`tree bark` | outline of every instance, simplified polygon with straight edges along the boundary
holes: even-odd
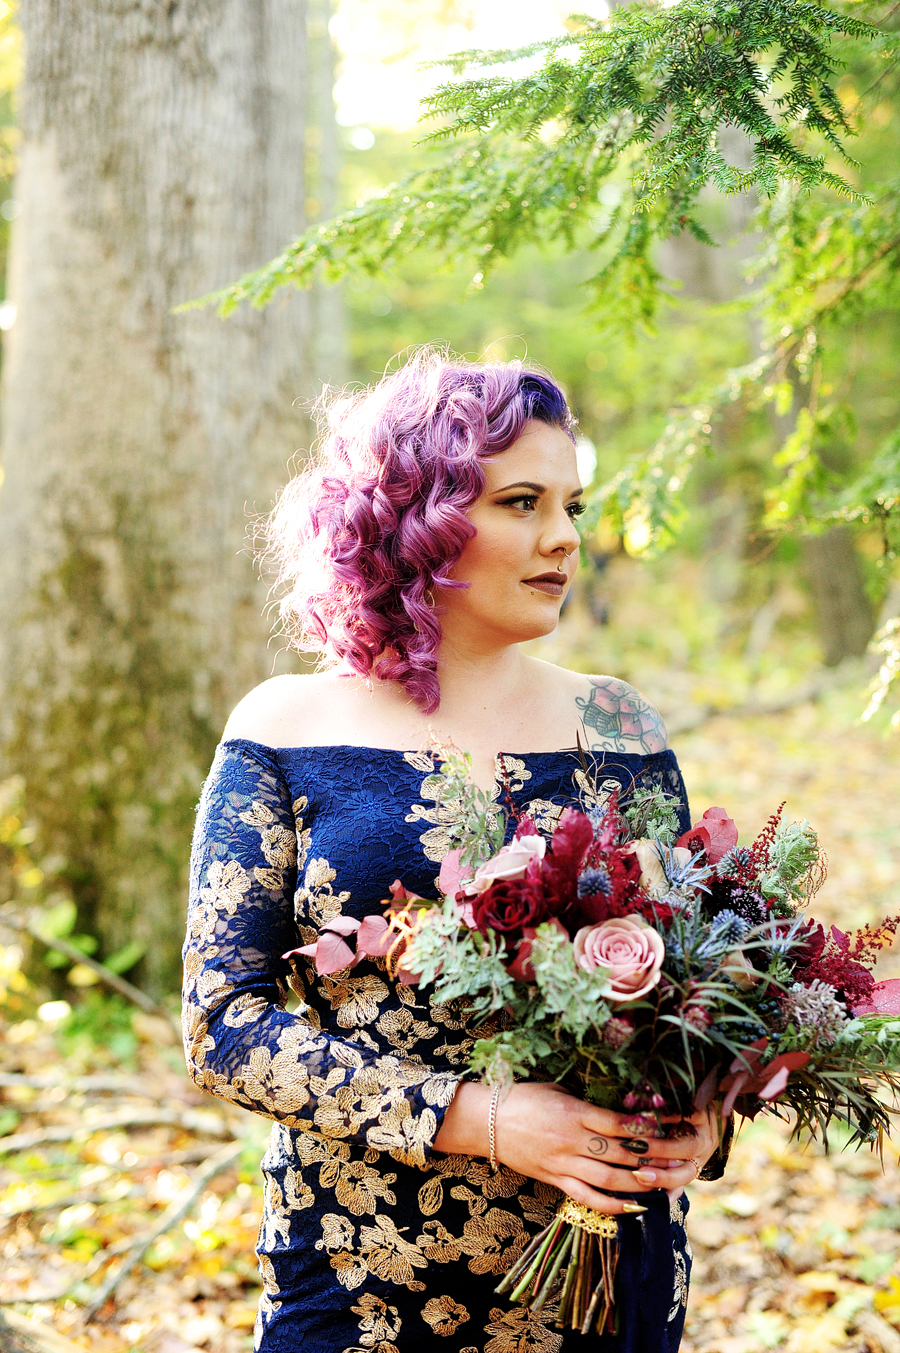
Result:
[[[24,775],[26,806],[51,873],[63,879],[107,953],[133,937],[147,944],[143,980],[158,992],[175,979],[192,811],[228,708],[274,667],[261,591],[245,544],[248,510],[266,511],[307,428],[292,401],[313,396],[310,298],[298,292],[224,322],[210,311],[173,315],[172,308],[266,262],[304,225],[308,64],[305,0],[22,0],[26,69],[21,99],[23,140],[16,195],[23,207],[12,234],[9,294],[18,311],[5,351],[2,436],[5,475],[0,504],[0,719],[5,771]]]
[[[819,636],[823,647],[823,661],[826,666],[837,666],[845,657],[864,655],[875,626],[874,608],[866,593],[859,559],[855,551],[852,532],[847,527],[836,527],[820,535],[806,537],[803,541],[803,557],[817,615]]]

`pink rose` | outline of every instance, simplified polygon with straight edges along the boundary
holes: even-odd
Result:
[[[644,996],[659,982],[665,951],[663,940],[655,929],[637,916],[611,919],[579,930],[574,938],[574,955],[576,963],[584,969],[605,968],[610,975],[601,994],[613,1000],[632,1000]]]
[[[523,878],[531,861],[543,859],[546,849],[546,839],[541,835],[529,834],[518,838],[500,849],[496,855],[478,867],[472,879],[463,889],[468,896],[484,893],[494,882],[515,880]]]

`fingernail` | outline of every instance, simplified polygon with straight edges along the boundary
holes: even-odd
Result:
[[[639,1169],[632,1172],[635,1179],[643,1184],[651,1184],[657,1181],[657,1174],[655,1171],[646,1169]]]
[[[622,1141],[622,1148],[633,1154],[642,1155],[646,1154],[649,1150],[649,1146],[648,1142],[635,1139]]]
[[[648,1209],[641,1205],[631,1201],[625,1201],[623,1204],[623,1212],[631,1214],[637,1214],[646,1212]]]

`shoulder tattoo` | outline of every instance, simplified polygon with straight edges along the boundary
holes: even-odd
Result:
[[[576,696],[576,704],[585,728],[589,749],[594,751],[613,750],[623,752],[650,754],[665,750],[668,744],[665,726],[656,708],[624,681],[611,677],[590,677],[590,694],[586,697]]]

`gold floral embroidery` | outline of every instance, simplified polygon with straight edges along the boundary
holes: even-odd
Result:
[[[344,1350],[343,1353],[398,1353],[397,1347],[392,1341],[398,1334],[402,1324],[397,1308],[387,1305],[382,1299],[370,1294],[364,1294],[360,1297],[359,1304],[350,1308],[361,1317],[359,1325],[361,1333],[359,1345]]]
[[[434,1334],[446,1337],[454,1334],[461,1324],[469,1320],[469,1314],[466,1308],[449,1296],[431,1298],[422,1309],[422,1317],[432,1327]]]
[[[425,1149],[437,1134],[438,1126],[433,1110],[426,1108],[414,1117],[408,1100],[404,1100],[381,1115],[378,1124],[368,1129],[366,1136],[368,1143],[378,1149],[388,1151],[393,1158],[408,1165],[425,1166]]]
[[[201,974],[197,981],[196,988],[198,999],[205,1004],[209,1004],[214,997],[219,997],[227,991],[227,982],[224,973],[214,970],[207,970]]]
[[[461,1245],[463,1251],[471,1256],[469,1268],[472,1272],[483,1274],[490,1273],[500,1275],[508,1270],[523,1251],[529,1238],[520,1218],[502,1209],[492,1207],[482,1216],[471,1217],[465,1224]]]
[[[549,1302],[540,1316],[534,1316],[519,1305],[510,1309],[492,1308],[490,1312],[490,1320],[484,1332],[492,1336],[484,1346],[484,1353],[558,1353],[564,1337],[549,1328],[556,1316],[556,1307]]]
[[[562,1195],[559,1190],[542,1181],[532,1181],[533,1194],[519,1193],[518,1203],[526,1220],[538,1229],[543,1229],[555,1214]]]
[[[233,916],[250,887],[250,879],[237,860],[215,861],[209,866],[206,886],[199,889],[198,894],[202,902],[207,903],[219,910],[224,910],[228,916]]]
[[[323,976],[319,990],[337,1013],[337,1021],[341,1028],[350,1028],[373,1023],[378,1017],[380,1004],[388,998],[389,990],[385,983],[372,973],[362,977],[338,976]]]
[[[284,876],[282,871],[274,868],[264,868],[256,866],[253,872],[255,880],[268,891],[276,893],[280,892],[284,886]]]
[[[351,1252],[355,1237],[355,1227],[349,1220],[336,1214],[325,1214],[321,1219],[323,1238],[315,1243],[315,1249],[329,1252],[329,1261],[340,1283],[350,1291],[355,1290],[364,1280],[368,1271],[366,1264],[362,1259]]]
[[[470,1215],[484,1212],[488,1200],[515,1197],[527,1184],[525,1177],[503,1166],[493,1173],[485,1160],[461,1155],[453,1155],[442,1157],[434,1157],[430,1162],[431,1175],[418,1191],[419,1210],[426,1216],[434,1216],[444,1204],[444,1181],[465,1180],[478,1190],[478,1194],[460,1184],[451,1189],[451,1196],[469,1203]],[[538,1185],[544,1188],[558,1200],[558,1192],[545,1185]]]
[[[417,1237],[416,1244],[426,1259],[432,1262],[442,1263],[458,1261],[462,1254],[461,1242],[440,1222],[435,1220],[426,1222],[423,1227],[423,1232]]]
[[[229,1004],[223,1016],[223,1022],[227,1027],[238,1028],[257,1021],[266,1011],[268,1003],[264,996],[246,993],[241,995]]]
[[[193,985],[193,981],[203,969],[205,958],[197,949],[192,948],[187,951],[184,961],[184,973],[187,985]]]
[[[265,1254],[258,1256],[258,1265],[263,1284],[263,1291],[260,1297],[254,1331],[254,1347],[258,1350],[264,1331],[262,1322],[269,1320],[273,1314],[281,1308],[282,1303],[272,1298],[280,1295],[280,1291],[271,1259]]]
[[[417,1247],[402,1236],[391,1218],[381,1215],[376,1217],[374,1225],[361,1225],[360,1230],[360,1253],[370,1271],[381,1279],[399,1285],[405,1285],[411,1290],[417,1291],[424,1290],[425,1285],[415,1278],[415,1269],[427,1267],[427,1261]]]
[[[277,1181],[270,1177],[266,1180],[265,1202],[260,1231],[261,1248],[270,1249],[276,1245],[277,1236],[286,1248],[290,1244],[290,1222],[283,1192]]]
[[[585,811],[601,809],[605,807],[613,794],[622,794],[622,784],[618,779],[610,777],[601,780],[596,780],[583,769],[579,768],[573,771],[573,780],[579,791],[582,806]]]
[[[279,821],[274,811],[267,805],[258,800],[253,802],[249,810],[239,814],[240,821],[257,829],[260,834],[260,848],[267,863],[275,869],[282,870],[293,866],[297,861],[297,839],[303,827],[302,818],[297,825],[298,829],[290,830]],[[298,800],[294,806],[295,810],[302,801]],[[304,799],[303,806],[307,806]]]
[[[350,897],[349,890],[335,894],[332,885],[337,873],[325,858],[316,858],[309,861],[305,871],[303,885],[297,892],[295,899],[295,914],[299,920],[303,912],[303,908],[307,906],[309,917],[319,929],[328,921],[340,914],[342,906]]]
[[[395,1339],[400,1330],[402,1322],[396,1307],[387,1305],[385,1301],[372,1294],[362,1294],[358,1303],[350,1308],[360,1317],[359,1327],[362,1334],[370,1337],[359,1340],[363,1344],[369,1346],[387,1339]]]
[[[407,823],[423,822],[429,824],[428,829],[419,838],[425,858],[435,863],[442,861],[452,844],[447,827],[459,820],[463,810],[461,801],[455,800],[442,800],[444,782],[435,770],[435,762],[429,753],[406,752],[403,757],[406,762],[425,776],[420,787],[420,796],[427,802],[412,804],[410,813],[404,818]],[[532,776],[521,759],[507,756],[498,759],[495,765],[495,778],[492,799],[496,802],[503,790],[516,794]],[[496,812],[489,812],[488,817],[493,827],[497,825],[502,811],[498,803]]]
[[[240,1067],[240,1078],[241,1086],[245,1093],[267,1110],[278,1114],[284,1121],[288,1121],[302,1109],[310,1100],[308,1072],[297,1060],[292,1051],[280,1051],[273,1057],[269,1047],[255,1047],[250,1053],[249,1060]]]
[[[307,811],[309,799],[305,796],[301,796],[292,803],[292,813],[295,823],[296,846],[297,856],[297,866],[298,872],[303,869],[307,858],[311,843],[311,830],[305,827],[303,814]]]
[[[686,1306],[688,1298],[688,1280],[686,1256],[676,1249],[674,1256],[675,1264],[673,1302],[668,1318],[668,1322],[675,1320]]]
[[[315,1205],[315,1196],[312,1190],[304,1181],[301,1173],[288,1167],[285,1176],[285,1199],[291,1209],[296,1210],[303,1210]]]
[[[396,1205],[397,1197],[388,1186],[396,1181],[396,1174],[392,1172],[382,1174],[362,1162],[350,1160],[345,1164],[337,1164],[335,1183],[329,1183],[325,1177],[327,1167],[323,1166],[320,1176],[320,1184],[334,1188],[336,1201],[340,1205],[347,1208],[353,1215],[375,1214],[377,1199],[383,1199],[389,1206]]]
[[[586,811],[601,809],[606,805],[613,793],[621,793],[622,786],[617,779],[607,778],[595,785],[591,776],[582,769],[574,769],[573,779],[579,791],[579,797],[582,808]],[[555,830],[565,806],[561,803],[555,803],[551,800],[537,798],[525,802],[522,806],[522,811],[532,818],[541,832],[551,833]]]
[[[388,1011],[378,1019],[376,1027],[392,1046],[409,1052],[418,1041],[437,1037],[438,1030],[424,1021],[416,1020],[408,1009]]]
[[[554,831],[564,809],[564,805],[543,799],[532,799],[522,805],[522,812],[532,818],[539,831],[550,834]]]

